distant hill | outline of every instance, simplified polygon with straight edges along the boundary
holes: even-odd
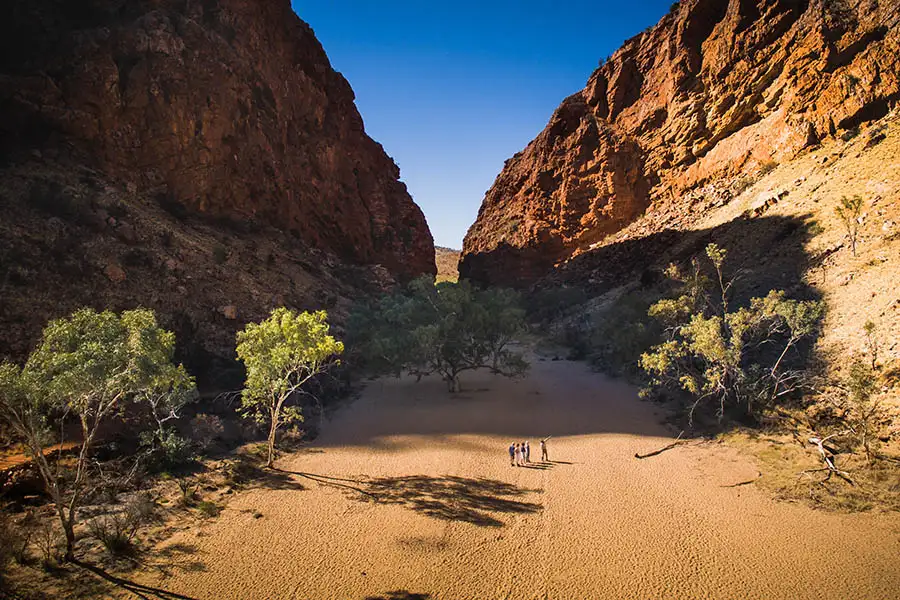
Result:
[[[435,248],[435,257],[437,268],[437,281],[451,281],[456,282],[458,279],[458,264],[460,256],[460,250],[437,246]]]

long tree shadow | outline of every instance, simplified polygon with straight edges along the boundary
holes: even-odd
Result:
[[[117,587],[121,588],[130,592],[139,598],[149,600],[152,598],[156,598],[160,600],[195,600],[194,598],[163,589],[145,585],[114,575],[93,564],[81,561],[75,561],[74,564],[96,575]]]
[[[296,471],[279,470],[281,474],[303,477],[324,486],[336,488],[347,493],[350,498],[360,501],[402,505],[431,517],[451,521],[467,522],[478,526],[501,527],[504,523],[489,513],[536,513],[543,509],[543,505],[517,499],[540,491],[520,488],[507,482],[483,478],[466,478],[454,476],[433,477],[422,475],[394,477],[349,479]]]
[[[384,595],[374,596],[368,596],[363,600],[429,600],[433,597],[429,594],[414,593],[404,590],[393,591],[388,592]]]
[[[502,481],[480,478],[467,478],[452,476],[434,477],[417,475],[413,476],[377,478],[366,483],[367,497],[375,496],[376,502],[401,505],[434,518],[450,521],[465,522],[480,526],[500,527],[505,524],[491,513],[531,514],[541,511],[544,505],[517,499],[536,491],[524,489]]]
[[[429,594],[414,593],[404,590],[393,591],[388,592],[384,595],[374,596],[368,596],[363,600],[429,600],[433,597]]]

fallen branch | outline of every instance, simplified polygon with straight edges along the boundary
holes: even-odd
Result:
[[[818,451],[826,466],[824,469],[816,469],[803,471],[802,474],[807,474],[812,472],[827,471],[827,475],[824,481],[828,481],[832,475],[836,475],[851,485],[855,485],[851,477],[850,473],[840,470],[835,466],[834,459],[834,450],[825,446],[825,442],[833,438],[845,435],[850,431],[845,431],[830,435],[824,438],[814,437],[809,438],[809,443],[816,445]]]
[[[634,453],[635,458],[639,459],[643,459],[655,456],[675,447],[680,444],[688,440],[682,440],[681,438],[684,432],[683,430],[675,440],[675,441],[655,451],[645,454]]]

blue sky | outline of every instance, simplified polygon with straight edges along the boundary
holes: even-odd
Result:
[[[381,143],[400,167],[402,180],[423,210],[438,245],[460,248],[464,235],[476,216],[484,194],[501,170],[505,160],[525,147],[545,126],[555,108],[567,96],[581,89],[600,59],[607,57],[625,40],[654,23],[667,12],[673,0],[593,1],[484,0],[477,1],[403,0],[292,0],[294,10],[312,26],[336,70],[342,72],[353,88],[369,135]]]

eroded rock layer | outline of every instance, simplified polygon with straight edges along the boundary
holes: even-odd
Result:
[[[478,217],[465,238],[460,276],[487,283],[522,286],[537,279],[557,264],[593,246],[647,212],[680,204],[689,212],[692,193],[712,181],[726,181],[764,171],[828,137],[885,115],[900,97],[900,2],[893,0],[681,0],[658,24],[628,41],[591,76],[585,88],[562,103],[543,132],[522,151],[509,160],[484,199]]]

